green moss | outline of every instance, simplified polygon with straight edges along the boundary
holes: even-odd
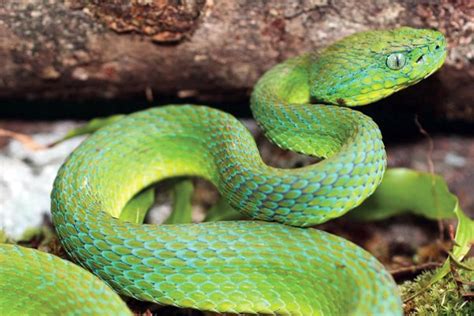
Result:
[[[474,302],[469,300],[467,295],[473,291],[474,272],[460,267],[456,267],[449,274],[440,281],[434,284],[413,299],[404,303],[405,315],[429,316],[434,315],[459,316],[474,315]],[[436,271],[429,271],[420,275],[413,281],[406,281],[400,287],[403,298],[407,298],[423,289],[425,284],[431,279]],[[474,258],[470,258],[464,262],[470,267],[474,267]]]

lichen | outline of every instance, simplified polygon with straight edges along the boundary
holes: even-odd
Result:
[[[109,28],[118,33],[128,33],[132,32],[148,36],[155,42],[162,43],[179,42],[195,30],[205,4],[205,0],[178,1],[180,2],[132,0],[121,4],[113,3],[107,3],[103,1],[91,1],[87,3],[86,9],[105,24]]]

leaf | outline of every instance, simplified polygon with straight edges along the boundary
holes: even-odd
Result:
[[[168,224],[191,223],[192,221],[192,198],[194,191],[194,186],[192,180],[186,179],[179,180],[173,185],[172,194],[172,212],[163,224]]]
[[[119,217],[121,220],[130,222],[138,224],[142,224],[148,211],[154,203],[155,199],[155,192],[153,187],[152,187],[140,192],[131,199],[126,205],[123,209]]]
[[[230,206],[224,197],[220,197],[215,205],[210,208],[206,215],[204,222],[220,221],[241,220],[246,218],[245,216]]]
[[[91,120],[86,124],[76,128],[69,130],[65,136],[60,139],[49,145],[50,148],[66,140],[82,135],[90,134],[105,126],[115,122],[124,117],[124,115],[120,114],[116,114],[118,115],[113,115],[108,117],[102,118],[96,118]]]
[[[438,175],[402,168],[388,169],[385,174],[382,182],[373,195],[366,200],[358,207],[347,214],[353,218],[363,220],[378,220],[408,212],[423,216],[435,220],[457,217],[455,210],[458,203],[457,197],[450,192],[444,179]]]
[[[444,264],[435,274],[425,288],[442,279],[450,270],[451,263],[461,261],[469,251],[474,241],[474,221],[464,214],[459,205],[457,197],[450,192],[444,179],[438,175],[402,168],[388,169],[382,182],[373,195],[366,200],[357,208],[348,214],[351,218],[362,220],[378,220],[408,212],[423,216],[430,219],[437,220],[452,218],[457,218],[458,222],[454,240],[454,246],[452,252]]]

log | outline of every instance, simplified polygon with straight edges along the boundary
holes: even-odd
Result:
[[[69,102],[86,102],[90,100],[134,100],[137,106],[160,104],[167,97],[205,103],[229,103],[235,110],[237,104],[246,104],[253,85],[263,72],[284,59],[306,51],[324,46],[348,34],[369,29],[394,27],[402,25],[437,28],[447,35],[449,43],[449,54],[445,67],[422,85],[410,89],[391,102],[402,104],[417,111],[427,111],[442,119],[474,122],[474,63],[473,27],[474,9],[470,0],[449,1],[369,0],[330,1],[323,0],[268,1],[180,0],[135,0],[97,1],[75,0],[25,0],[21,1],[3,1],[0,7],[0,100],[1,104],[21,103],[15,109],[2,107],[0,114],[28,110],[23,101],[43,102],[61,102],[63,110],[67,111]],[[44,111],[51,110],[46,103]]]

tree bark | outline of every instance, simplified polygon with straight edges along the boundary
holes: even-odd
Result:
[[[411,0],[345,1],[314,0],[276,1],[252,0],[233,1],[217,0],[136,0],[97,1],[75,0],[31,0],[26,1],[3,1],[0,10],[0,58],[1,62],[0,83],[0,101],[17,100],[29,100],[82,101],[102,99],[130,99],[140,95],[156,105],[164,95],[180,98],[192,98],[200,103],[211,102],[245,101],[257,79],[270,67],[287,58],[305,51],[325,46],[346,35],[362,30],[393,27],[402,25],[437,28],[446,34],[449,44],[449,54],[445,67],[419,88],[415,86],[395,101],[424,110],[428,109],[444,119],[457,119],[474,122],[474,62],[474,40],[472,34],[474,27],[474,8],[469,0],[460,1],[436,0],[415,1]]]

